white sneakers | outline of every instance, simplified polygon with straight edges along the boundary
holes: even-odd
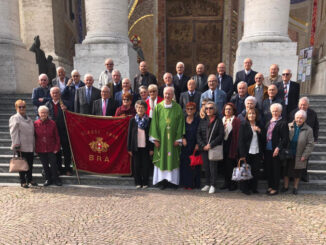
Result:
[[[205,192],[209,191],[210,187],[211,186],[206,185],[200,190],[204,192]]]
[[[215,193],[215,187],[214,186],[210,186],[209,192],[207,193],[211,194]]]

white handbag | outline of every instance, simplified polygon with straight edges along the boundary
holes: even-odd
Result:
[[[208,153],[208,157],[210,161],[218,161],[223,160],[223,143],[222,145],[218,145],[210,149],[209,149]],[[215,122],[208,142],[210,143],[212,135],[216,125],[217,119]]]

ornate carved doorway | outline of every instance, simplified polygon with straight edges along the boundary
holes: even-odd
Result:
[[[201,63],[205,64],[206,68],[206,74],[216,73],[216,67],[218,62],[221,61],[222,55],[223,29],[223,0],[166,0],[167,40],[166,45],[167,63],[167,71],[175,73],[175,66],[178,61],[184,61],[186,68],[185,74],[190,75],[194,75],[196,64]]]

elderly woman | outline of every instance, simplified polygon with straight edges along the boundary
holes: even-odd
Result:
[[[143,85],[139,87],[139,99],[145,101],[148,99],[149,99],[149,94],[148,90],[146,86]]]
[[[257,190],[260,165],[262,157],[264,145],[264,139],[262,130],[257,123],[258,113],[257,109],[252,108],[247,110],[246,116],[246,120],[241,124],[239,136],[239,155],[240,159],[246,160],[246,162],[250,164],[253,177],[251,180],[241,182],[241,191],[245,194],[250,195],[252,190],[252,193],[258,193],[258,190]]]
[[[217,108],[216,104],[212,101],[208,101],[205,106],[206,117],[200,121],[197,131],[197,141],[199,149],[202,153],[203,163],[204,161],[205,172],[206,184],[201,190],[206,192],[207,190],[211,194],[215,193],[217,172],[217,161],[213,161],[209,160],[208,155],[208,151],[218,145],[220,145],[223,143],[224,129],[223,124],[221,120],[218,115]]]
[[[257,101],[255,97],[253,96],[249,96],[245,99],[244,103],[245,105],[245,109],[241,112],[238,114],[238,117],[242,123],[246,121],[246,116],[247,112],[249,109],[253,109],[256,108]],[[258,121],[258,118],[257,119]]]
[[[115,116],[129,116],[127,115],[135,116],[136,112],[134,107],[132,106],[132,102],[133,96],[129,93],[127,92],[122,95],[122,105],[116,109]]]
[[[224,184],[220,189],[226,189],[228,188],[231,192],[237,188],[236,182],[232,181],[231,180],[233,169],[237,165],[238,149],[238,143],[239,131],[241,123],[240,119],[236,115],[236,109],[234,103],[228,102],[224,107],[222,112],[223,116],[222,120],[224,128],[223,152],[224,157],[223,160],[224,180]]]
[[[183,138],[183,145],[181,149],[180,164],[180,184],[186,189],[200,188],[200,166],[190,167],[190,161],[189,156],[193,154],[194,149],[198,150],[198,147],[196,138],[196,134],[200,119],[196,115],[195,117],[196,111],[196,104],[193,102],[187,102],[186,107],[185,128],[186,132]]]
[[[202,102],[199,114],[200,118],[203,119],[206,117],[205,108],[205,106],[208,101],[213,101],[209,98],[204,98],[202,101]]]
[[[33,162],[34,142],[34,127],[32,119],[26,115],[26,102],[22,100],[18,100],[15,102],[15,106],[17,113],[9,118],[9,126],[10,134],[12,142],[11,149],[18,152],[21,157],[25,158],[29,166],[29,170],[25,172],[19,172],[21,187],[28,188],[28,185],[37,186],[37,183],[33,182],[32,177]]]
[[[57,127],[54,121],[48,118],[49,112],[48,107],[44,106],[39,106],[38,111],[40,118],[34,122],[35,136],[35,150],[38,154],[44,170],[46,179],[43,186],[51,185],[53,183],[58,186],[62,185],[61,181],[58,175],[58,169],[56,157],[56,153],[60,150],[60,140],[58,132]]]
[[[305,169],[307,164],[307,160],[312,152],[314,146],[314,142],[313,131],[311,127],[307,125],[306,121],[307,117],[307,113],[303,110],[300,110],[295,113],[295,117],[294,121],[288,124],[289,128],[289,137],[290,141],[289,148],[289,152],[292,156],[292,159],[288,160],[286,168],[284,170],[284,185],[281,190],[282,193],[288,191],[289,185],[289,177],[294,177],[294,183],[293,194],[297,195],[298,191],[298,187],[299,183],[302,173]]]
[[[149,142],[149,138],[150,118],[146,114],[147,107],[146,103],[142,100],[138,100],[135,104],[135,108],[137,112],[136,116],[130,119],[128,133],[128,140],[127,146],[129,155],[133,157],[133,164],[135,183],[137,189],[142,188],[144,189],[148,187],[149,171],[150,160],[149,156],[153,154],[153,143]]]
[[[282,117],[282,104],[277,103],[270,105],[270,110],[272,115],[272,119],[266,124],[266,145],[264,158],[265,162],[268,181],[268,189],[266,193],[269,195],[277,195],[279,190],[280,178],[280,162],[279,154],[282,150],[286,148],[288,143],[289,132],[287,122]]]
[[[151,84],[150,86],[149,84],[148,90],[149,94],[149,98],[146,100],[147,108],[146,114],[147,114],[151,119],[153,114],[155,106],[163,100],[164,99],[159,96],[158,95],[158,89],[157,85],[153,84]]]

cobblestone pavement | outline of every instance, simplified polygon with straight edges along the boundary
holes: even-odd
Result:
[[[132,244],[301,244],[309,245],[316,244],[326,244],[326,195],[300,194],[296,196],[290,194],[271,197],[262,194],[247,196],[240,193],[218,193],[211,195],[199,191],[169,190],[160,191],[155,189],[145,190],[123,189],[101,189],[64,187],[60,188],[52,187],[46,188],[40,187],[25,189],[18,187],[0,187],[0,244]]]

